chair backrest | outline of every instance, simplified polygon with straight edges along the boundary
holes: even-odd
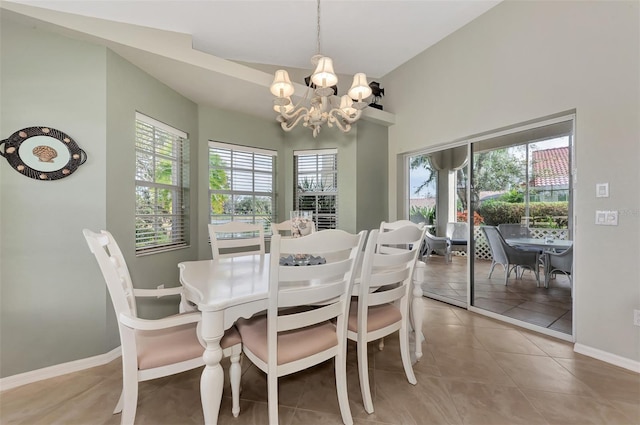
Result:
[[[420,227],[418,228],[424,227],[424,223],[415,223],[409,220],[396,220],[398,221],[390,222],[382,221],[379,229],[380,233],[382,233],[402,227],[410,225],[411,226]]]
[[[482,229],[489,244],[491,252],[494,262],[502,264],[508,264],[508,259],[507,254],[505,248],[506,243],[500,234],[495,226],[481,226]]]
[[[572,270],[573,262],[573,245],[561,253],[552,253],[547,256],[549,263],[547,267],[549,271],[561,271],[565,273],[571,274]]]
[[[338,334],[346,339],[346,316],[353,284],[355,268],[361,254],[366,231],[354,235],[341,230],[329,229],[299,238],[284,238],[280,235],[273,235],[271,242],[269,301],[267,316],[267,330],[269,367],[276,367],[277,355],[277,333],[297,329],[337,318]],[[321,264],[315,265],[313,260],[308,266],[294,266],[281,264],[280,259],[291,255],[310,255],[314,258],[341,258]],[[317,305],[320,307],[298,313],[290,313],[292,307]],[[282,316],[283,308],[286,313]],[[348,255],[339,255],[346,252]]]
[[[446,237],[450,239],[463,240],[467,240],[469,232],[468,227],[468,223],[464,222],[448,222],[446,229]]]
[[[498,230],[504,239],[521,238],[527,238],[531,237],[531,233],[530,229],[526,226],[519,224],[507,224],[503,223],[498,225]]]
[[[420,228],[414,225],[407,225],[390,231],[382,233],[378,230],[371,231],[368,239],[363,258],[359,292],[359,317],[366,314],[368,306],[378,305],[395,301],[404,297],[404,302],[408,302],[408,296],[415,266],[419,253],[420,244],[425,236],[426,227]],[[389,289],[372,292],[371,287],[380,288],[388,285],[394,285]],[[388,248],[398,246],[406,246],[411,248],[405,250]],[[358,329],[367,329],[366,326],[362,327],[359,323]]]
[[[83,229],[83,234],[89,246],[90,251],[94,254],[104,278],[112,301],[117,318],[122,313],[137,317],[136,304],[132,282],[127,266],[121,251],[118,245],[110,232],[103,230],[98,234],[87,229]]]
[[[286,220],[280,223],[271,223],[271,231],[272,235],[280,234],[281,235],[291,235],[292,224],[291,220]]]
[[[272,235],[279,234],[286,236],[290,236],[292,232],[292,220],[287,220],[280,223],[271,223],[271,231]],[[315,224],[312,220],[311,222],[311,233],[314,233],[316,231]]]
[[[408,226],[414,227],[420,229],[425,228],[424,223],[416,223],[409,220],[398,220],[393,222],[388,222],[382,221],[379,228],[379,233],[384,233]],[[381,249],[389,251],[397,248],[408,249],[412,248],[408,245],[404,244],[400,244],[399,246],[393,247],[388,246]],[[420,243],[423,247],[425,245],[425,241],[421,241]],[[421,248],[419,254],[421,257]]]
[[[218,225],[210,224],[208,226],[209,234],[213,258],[224,257],[232,257],[256,254],[265,254],[264,231],[262,225],[234,221]]]

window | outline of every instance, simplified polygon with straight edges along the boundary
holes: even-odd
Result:
[[[136,112],[136,186],[135,239],[136,253],[140,254],[170,250],[188,245],[187,225],[188,209],[186,205],[188,190],[188,147],[187,134],[144,115]]]
[[[312,211],[317,229],[336,229],[338,224],[337,203],[338,195],[337,172],[337,150],[333,149],[326,150],[294,151],[294,160],[295,180],[297,185],[295,199],[295,210]]]
[[[408,157],[409,207],[409,219],[417,223],[422,222],[432,226],[436,224],[436,217],[438,194],[438,170],[433,166],[430,154],[419,154],[417,155]],[[430,231],[435,234],[435,228],[429,227]]]
[[[261,224],[267,232],[275,216],[275,163],[277,152],[268,150],[216,142],[209,142],[209,184],[210,206],[210,223],[217,224],[233,221],[238,221]]]

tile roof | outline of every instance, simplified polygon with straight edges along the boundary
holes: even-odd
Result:
[[[543,150],[532,151],[533,177],[532,185],[535,187],[569,185],[569,151],[568,147],[562,147]]]

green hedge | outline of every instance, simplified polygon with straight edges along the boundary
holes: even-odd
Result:
[[[566,228],[568,223],[567,219],[568,215],[568,202],[533,202],[529,204],[530,227]],[[478,209],[478,213],[482,216],[484,224],[494,226],[503,223],[521,223],[525,217],[525,203],[510,203],[492,200],[483,202]]]

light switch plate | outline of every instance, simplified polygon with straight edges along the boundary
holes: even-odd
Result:
[[[596,186],[596,197],[609,197],[609,184],[607,183],[597,183]]]
[[[595,222],[596,225],[617,226],[618,224],[618,211],[596,211]]]

